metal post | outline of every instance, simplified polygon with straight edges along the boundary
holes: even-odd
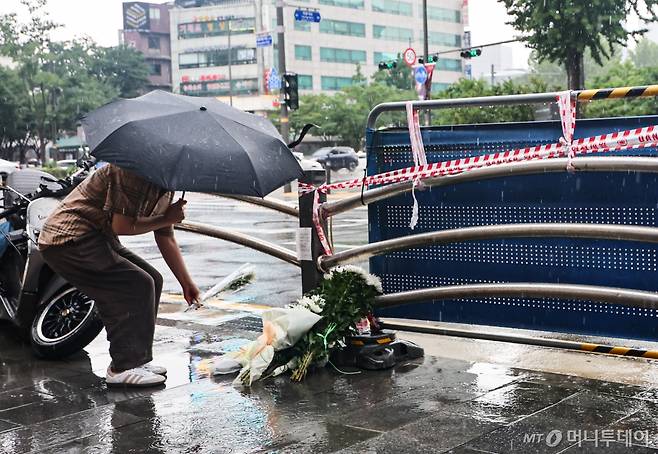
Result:
[[[317,260],[323,253],[322,247],[313,222],[313,209],[315,192],[310,192],[304,194],[300,193],[299,200],[299,221],[298,254],[301,265],[302,283],[302,291],[305,293],[317,287],[322,279],[322,275],[317,266]],[[316,170],[314,171],[305,171],[303,178],[299,179],[300,183],[318,185],[318,176],[321,176],[322,171]],[[319,192],[319,199],[320,203],[326,202],[326,195]],[[320,220],[323,229],[327,232],[327,224],[325,219]]]
[[[233,79],[232,78],[232,57],[231,34],[231,21],[229,18],[228,23],[228,62],[229,84],[229,102],[232,107],[233,103],[233,90],[232,83]]]
[[[264,81],[264,49],[265,48],[261,47],[256,49],[257,55],[257,63],[258,85],[258,94],[262,96],[265,92]],[[258,33],[263,32],[262,15],[262,0],[256,0],[254,4],[255,8],[255,23],[254,23],[256,35],[258,36]]]
[[[427,64],[429,62],[428,27],[427,4],[427,0],[422,0],[423,18],[423,32],[424,54],[424,64]],[[431,113],[429,109],[425,113],[425,122],[426,126],[429,126],[431,122]],[[430,88],[425,90],[424,99],[427,100],[431,98],[431,82],[428,87]]]
[[[286,72],[285,41],[284,34],[284,21],[283,0],[277,0],[276,6],[278,42],[278,58],[279,74],[282,80],[282,89],[283,91],[284,75]],[[286,143],[289,143],[289,127],[288,110],[287,105],[283,102],[281,102],[280,127],[280,133]]]
[[[494,64],[491,64],[491,86],[493,87],[495,84],[495,71]]]
[[[276,4],[277,24],[277,35],[279,76],[281,77],[281,94],[280,129],[280,133],[286,143],[290,142],[289,131],[289,127],[288,108],[283,98],[283,92],[285,85],[285,81],[284,76],[287,70],[286,67],[285,44],[284,31],[284,19],[283,0],[277,0]],[[292,190],[291,185],[288,183],[284,185],[284,192],[289,194]]]

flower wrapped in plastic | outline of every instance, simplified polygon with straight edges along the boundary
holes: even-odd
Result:
[[[253,381],[258,380],[270,366],[274,358],[275,352],[291,347],[320,320],[321,316],[300,305],[295,307],[283,308],[276,308],[265,311],[262,315],[263,325],[263,333],[254,341],[244,346],[237,352],[225,355],[215,362],[215,374],[232,372],[237,366],[241,367],[240,373],[236,379],[235,384],[251,385]]]

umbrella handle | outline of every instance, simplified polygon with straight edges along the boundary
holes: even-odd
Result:
[[[185,200],[184,199],[186,191],[182,191],[181,199]]]
[[[319,128],[319,126],[314,124],[309,123],[304,126],[298,138],[294,141],[288,144],[289,149],[293,149],[302,142],[303,139],[310,129],[314,127]]]

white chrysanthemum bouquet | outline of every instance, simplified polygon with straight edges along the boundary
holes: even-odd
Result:
[[[263,315],[263,333],[258,339],[223,361],[224,365],[218,367],[229,370],[226,366],[230,361],[243,367],[235,382],[248,386],[256,379],[277,375],[288,370],[292,371],[292,381],[303,381],[312,363],[320,364],[326,361],[331,349],[343,342],[345,337],[356,332],[356,325],[372,311],[375,297],[382,293],[381,283],[378,278],[355,266],[341,266],[331,270],[319,286],[288,307],[268,310]]]

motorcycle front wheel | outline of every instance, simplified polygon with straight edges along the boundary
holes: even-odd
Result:
[[[83,293],[70,285],[66,285],[40,304],[30,330],[30,339],[33,350],[37,356],[49,359],[59,359],[78,352],[88,345],[102,331],[103,325],[95,308],[95,302]]]

